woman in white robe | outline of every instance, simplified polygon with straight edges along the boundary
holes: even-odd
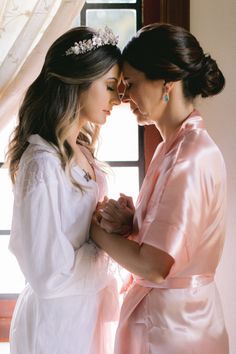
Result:
[[[11,354],[111,354],[113,350],[113,341],[114,327],[118,317],[119,308],[114,266],[108,256],[89,240],[89,230],[92,215],[98,202],[102,200],[106,192],[105,173],[94,157],[94,146],[100,125],[104,124],[113,106],[120,103],[117,87],[120,75],[120,51],[117,46],[117,39],[108,28],[99,32],[83,27],[70,30],[53,43],[47,54],[41,73],[29,88],[27,92],[19,113],[19,122],[9,146],[8,157],[11,178],[14,184],[14,206],[11,235],[9,247],[17,259],[26,280],[26,286],[17,302],[11,325],[10,340]]]

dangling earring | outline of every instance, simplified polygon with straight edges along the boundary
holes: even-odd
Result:
[[[164,95],[163,100],[164,98],[164,102],[168,103],[169,99],[169,94],[166,92]]]

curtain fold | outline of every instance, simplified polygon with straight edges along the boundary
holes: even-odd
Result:
[[[17,1],[12,2],[15,8],[9,9],[9,2],[5,1],[0,13],[0,48],[3,48],[4,40],[6,49],[5,56],[1,52],[2,62],[0,68],[0,131],[11,120],[18,111],[20,103],[27,88],[38,75],[43,64],[46,52],[54,40],[71,27],[76,17],[79,16],[80,11],[84,4],[85,0],[53,0],[40,0],[36,1],[31,11],[27,10],[27,0],[25,7],[20,14],[17,10]],[[7,37],[7,28],[14,25],[14,18],[20,29],[13,39]],[[12,39],[12,43],[8,42]]]

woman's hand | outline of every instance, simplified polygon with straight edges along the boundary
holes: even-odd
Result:
[[[99,219],[100,226],[109,233],[116,233],[127,236],[132,232],[133,226],[133,218],[135,209],[132,198],[127,196],[123,194],[120,194],[120,198],[117,201],[112,199],[106,201],[103,206],[99,211],[100,218]]]
[[[162,250],[144,243],[140,244],[137,242],[124,237],[116,233],[107,233],[99,224],[95,218],[93,218],[90,230],[90,235],[95,244],[102,249],[119,264],[130,272],[142,278],[152,282],[159,283],[164,281],[174,263],[174,258]]]
[[[109,201],[108,197],[106,196],[105,196],[102,202],[98,202],[96,208],[96,209],[93,215],[93,222],[95,222],[99,224],[100,224],[102,217],[101,213],[105,207],[107,202]]]

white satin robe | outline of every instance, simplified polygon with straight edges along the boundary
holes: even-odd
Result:
[[[72,168],[73,177],[84,187],[84,192],[74,188],[63,170],[55,148],[38,135],[32,135],[29,140],[29,145],[21,159],[14,191],[15,195],[12,227],[9,247],[16,257],[28,283],[18,299],[11,324],[10,339],[11,354],[112,354],[114,344],[114,337],[119,311],[118,293],[116,282],[114,265],[106,254],[89,241],[89,231],[92,215],[98,201],[103,199],[106,188],[104,174],[94,160],[93,164],[97,182],[85,180],[83,171],[78,165]]]
[[[116,337],[115,354],[229,354],[228,337],[226,332],[220,298],[214,280],[214,276],[222,251],[225,233],[226,205],[226,178],[224,161],[218,148],[204,128],[202,119],[195,110],[190,117],[185,120],[179,130],[167,141],[163,142],[158,146],[145,177],[136,206],[135,225],[139,232],[131,238],[140,243],[145,243],[160,249],[164,251],[173,257],[174,263],[165,281],[159,284],[152,283],[136,277],[126,296],[121,310],[120,321]]]

